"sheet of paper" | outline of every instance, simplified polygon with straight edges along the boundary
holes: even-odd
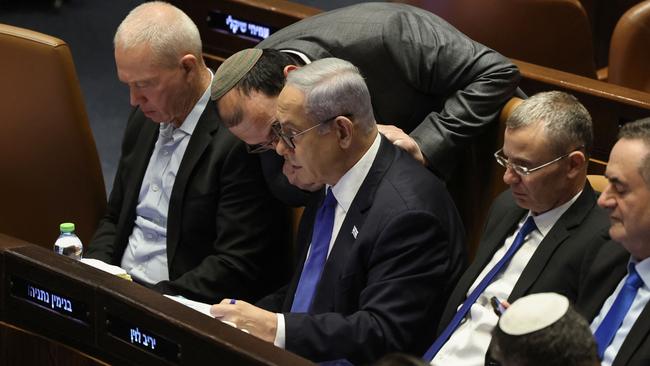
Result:
[[[204,314],[214,318],[210,313],[211,304],[203,303],[185,298],[181,296],[163,295],[172,300],[176,301],[193,309]],[[231,322],[218,319],[222,322],[235,328],[237,328],[236,324]],[[247,333],[249,333],[248,330],[239,329]]]
[[[209,304],[203,303],[185,298],[181,296],[163,295],[166,297],[189,307],[208,316],[213,317],[210,313],[210,309],[211,305]]]
[[[103,271],[117,276],[128,280],[132,280],[125,270],[118,266],[108,264],[100,260],[88,258],[82,258],[80,261],[85,264],[91,266],[95,268]]]

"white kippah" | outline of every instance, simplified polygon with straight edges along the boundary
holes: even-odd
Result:
[[[551,325],[565,315],[569,307],[569,300],[564,296],[554,293],[536,293],[520,298],[510,305],[500,318],[498,325],[503,332],[507,334],[516,336],[531,333],[542,329]]]

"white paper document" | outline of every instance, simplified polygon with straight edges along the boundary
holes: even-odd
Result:
[[[189,307],[208,316],[213,317],[210,313],[210,309],[211,305],[209,304],[203,303],[185,298],[181,296],[163,295],[166,297]]]
[[[181,296],[163,295],[172,300],[176,301],[193,309],[204,314],[214,318],[211,314],[210,311],[211,304],[203,303],[185,298]],[[237,328],[236,324],[228,321],[221,320],[221,322],[231,326]],[[247,333],[249,333],[247,330],[239,329]]]

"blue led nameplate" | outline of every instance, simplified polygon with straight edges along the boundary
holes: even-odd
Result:
[[[243,18],[234,16],[230,14],[226,14],[215,11],[211,11],[208,18],[208,23],[209,27],[218,31],[259,42],[267,38],[277,30],[273,28],[256,22],[249,21]]]
[[[170,361],[177,363],[180,359],[180,347],[177,343],[173,342],[134,323],[120,318],[111,314],[107,314],[107,319],[106,323],[108,333],[117,338],[142,350],[153,354]]]
[[[11,294],[15,297],[23,299],[42,308],[67,316],[86,323],[88,322],[87,305],[83,302],[62,294],[61,292],[50,289],[35,283],[16,276],[11,276]]]

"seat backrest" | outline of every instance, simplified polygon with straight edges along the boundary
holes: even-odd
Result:
[[[597,192],[603,192],[606,188],[609,183],[609,182],[605,176],[601,175],[587,175],[587,178],[593,189]]]
[[[613,33],[610,45],[609,59],[608,82],[643,91],[650,92],[650,0],[647,0],[636,5],[623,14],[616,26]]]
[[[0,68],[2,75],[0,86],[0,109],[1,113],[0,154],[0,232],[40,245],[51,248],[58,235],[58,223],[70,221],[76,224],[76,231],[84,243],[88,243],[106,206],[106,194],[99,160],[94,140],[91,132],[72,58],[68,45],[62,40],[39,33],[7,25],[0,24]]]
[[[471,38],[494,49],[508,57],[589,77],[596,78],[596,70],[590,24],[586,12],[578,0],[401,0],[431,11],[446,20]]]
[[[590,157],[588,167],[588,173],[587,178],[589,182],[593,188],[596,192],[602,192],[606,188],[609,183],[609,181],[604,174],[607,166],[607,162],[592,158]]]

